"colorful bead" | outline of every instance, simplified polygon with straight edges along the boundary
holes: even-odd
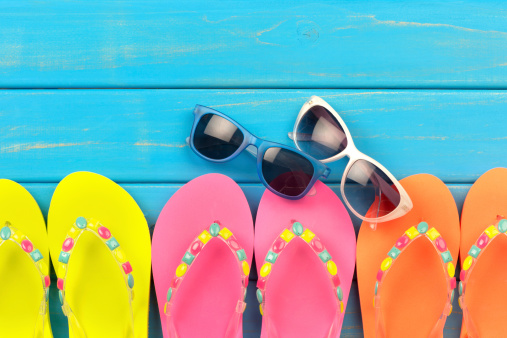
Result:
[[[263,301],[263,295],[261,290],[259,289],[257,289],[256,294],[257,299],[259,304],[261,304]]]
[[[435,241],[435,245],[440,252],[443,252],[447,250],[447,245],[444,239],[440,236]]]
[[[377,281],[378,281],[380,282],[382,278],[383,274],[383,272],[380,268],[380,270],[378,270],[377,275]]]
[[[235,251],[237,251],[241,249],[241,247],[237,241],[236,239],[232,238],[231,238],[226,242],[228,242],[230,247]]]
[[[182,280],[182,278],[174,278],[171,282],[171,287],[174,289],[178,288],[178,287]]]
[[[67,237],[63,243],[62,248],[62,249],[64,252],[68,252],[73,248],[74,244],[74,239],[70,237]]]
[[[64,264],[67,264],[69,260],[70,256],[70,253],[62,251],[61,251],[59,256],[58,261]]]
[[[333,276],[337,274],[337,267],[335,263],[331,260],[329,260],[326,264],[328,272]]]
[[[36,263],[36,264],[41,272],[44,273],[48,272],[49,271],[48,268],[47,264],[43,261],[45,260],[41,260]]]
[[[339,278],[338,274],[335,275],[331,277],[332,279],[333,285],[336,287],[340,285],[341,283],[340,279]]]
[[[271,263],[267,262],[265,263],[264,263],[260,270],[260,273],[261,277],[266,277],[271,271]]]
[[[501,233],[503,233],[507,232],[507,220],[505,219],[501,219],[503,220],[500,220],[498,224],[498,228]]]
[[[454,298],[455,294],[455,290],[452,290],[451,294],[450,303],[453,303]]]
[[[100,224],[98,221],[93,220],[90,222],[88,222],[87,227],[90,229],[95,231],[96,233],[98,230],[98,226],[99,228]]]
[[[410,240],[408,236],[404,234],[404,235],[400,237],[397,241],[395,245],[398,249],[402,249],[403,248],[407,245]]]
[[[344,311],[344,306],[343,302],[340,302],[340,310],[342,314]]]
[[[172,296],[173,290],[172,288],[169,288],[166,296],[167,302],[170,302]]]
[[[446,252],[442,252],[441,255],[442,259],[444,262],[445,263],[451,262],[453,260],[452,257],[451,253],[448,251],[444,251]]]
[[[486,234],[490,239],[500,233],[499,232],[495,227],[494,225],[490,225],[485,231]]]
[[[71,237],[75,239],[79,233],[80,233],[82,232],[74,227],[71,227],[68,232],[67,235],[69,237]]]
[[[177,267],[176,272],[176,276],[179,277],[183,276],[186,273],[188,265],[184,263],[182,263]]]
[[[249,276],[250,270],[249,264],[245,261],[247,260],[243,260],[242,263],[242,269],[245,276]]]
[[[202,244],[206,244],[212,237],[207,230],[205,230],[197,237],[204,243]]]
[[[30,240],[26,239],[22,241],[21,244],[22,249],[26,252],[29,253],[33,250],[33,245]]]
[[[262,317],[263,315],[263,309],[262,304],[259,304],[259,310]]]
[[[406,235],[411,239],[415,238],[415,237],[420,234],[419,233],[417,229],[413,226],[411,227],[406,231],[405,232]]]
[[[463,280],[464,281],[466,277],[466,272],[465,270],[461,270],[460,275],[460,280]]]
[[[450,316],[452,312],[453,307],[452,306],[451,304],[449,314],[448,315]]]
[[[75,222],[77,228],[82,229],[86,228],[88,222],[87,222],[86,218],[82,217],[78,217]]]
[[[303,233],[300,237],[305,241],[308,243],[315,237],[315,234],[311,231],[309,229],[305,229]]]
[[[109,229],[103,226],[102,226],[98,228],[98,233],[101,238],[105,239],[109,239],[111,237],[111,233]]]
[[[215,223],[212,223],[209,228],[209,234],[210,232],[211,236],[216,237],[218,236],[220,231],[220,227],[219,224]]]
[[[58,278],[57,283],[57,287],[59,290],[63,290],[64,284],[64,280],[60,278]]]
[[[324,250],[324,246],[320,240],[320,239],[317,238],[315,237],[310,241],[310,245],[315,252],[319,253]]]
[[[329,251],[325,250],[318,254],[318,255],[322,262],[324,263],[328,262],[331,258],[331,255],[327,252]]]
[[[477,257],[481,251],[482,250],[475,245],[472,245],[472,246],[469,251],[468,254],[469,255],[475,258],[477,258]]]
[[[63,307],[63,298],[62,291],[58,291],[59,297],[60,302]]]
[[[246,260],[247,257],[244,249],[239,249],[241,250],[236,251],[237,256],[240,261]]]
[[[285,229],[280,236],[286,243],[290,242],[295,236],[290,230],[286,229]]]
[[[461,299],[461,297],[459,297],[458,300],[459,307],[462,308]]]
[[[9,227],[8,226],[4,226],[0,231],[0,236],[3,240],[7,240],[9,239],[11,235],[11,231]]]
[[[182,260],[182,261],[188,265],[192,264],[195,258],[195,256],[189,252],[186,252],[183,257]]]
[[[389,251],[388,256],[389,256],[394,259],[396,259],[401,252],[402,251],[395,247],[394,247]]]
[[[14,232],[14,233],[11,234],[12,239],[19,243],[20,243],[24,240],[26,236],[23,234]]]
[[[123,268],[125,274],[128,274],[132,272],[132,268],[130,262],[127,261],[126,263],[122,264],[122,268]]]
[[[453,277],[455,273],[455,268],[453,262],[449,262],[447,265],[447,270],[449,277]]]
[[[454,277],[450,279],[450,288],[452,289],[456,288],[456,278]]]
[[[261,289],[264,289],[265,287],[266,282],[266,278],[259,278],[257,282],[257,287]]]
[[[417,227],[417,231],[422,234],[426,233],[428,231],[428,227],[429,228],[427,223],[425,222],[420,222]]]
[[[129,272],[127,280],[129,288],[131,288],[131,290],[134,286],[134,278],[132,274],[130,273]]]
[[[338,286],[336,289],[338,299],[341,301],[343,300],[343,293],[342,288]]]
[[[113,250],[120,246],[116,239],[114,237],[110,237],[112,238],[105,242],[109,249],[112,250]]]
[[[49,287],[51,283],[50,278],[47,274],[44,278],[45,287],[47,288]]]
[[[303,231],[303,226],[298,222],[294,222],[292,226],[292,231],[295,235],[300,236],[302,235]]]
[[[277,238],[273,244],[272,247],[272,251],[275,253],[280,253],[286,245],[287,241],[286,243],[282,238],[278,237]]]
[[[220,230],[219,235],[226,240],[231,236],[232,236],[232,232],[228,229],[225,227]]]
[[[275,263],[278,256],[278,254],[273,252],[274,251],[269,250],[266,256],[265,261],[272,263]]]
[[[459,286],[459,295],[461,296],[463,292],[463,282],[460,281]]]
[[[384,259],[381,264],[381,269],[382,271],[386,271],[391,265],[393,260],[392,259],[391,257],[388,257]]]
[[[440,236],[440,234],[433,226],[431,229],[427,231],[427,234],[429,238],[433,241],[438,237]]]
[[[30,254],[30,255],[32,258],[34,262],[36,262],[42,259],[43,257],[42,255],[38,249],[33,250]]]
[[[489,240],[489,238],[486,234],[482,234],[477,241],[477,246],[479,249],[483,249],[487,244]]]
[[[472,256],[467,256],[465,260],[463,262],[463,267],[462,267],[465,271],[469,269],[471,266],[473,262],[473,260]]]
[[[195,256],[199,253],[204,245],[200,240],[195,240],[191,245],[189,250],[191,254],[192,254]]]
[[[378,289],[378,280],[375,284],[375,289],[374,294],[377,295]]]
[[[113,254],[117,260],[119,262],[123,264],[124,263],[127,261],[127,257],[125,253],[122,249],[123,248],[119,247],[113,251]]]

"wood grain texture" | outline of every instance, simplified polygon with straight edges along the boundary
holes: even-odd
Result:
[[[382,163],[398,178],[422,172],[433,174],[447,183],[471,183],[491,167],[504,166],[507,143],[505,128],[507,124],[507,92],[500,91],[376,90],[372,91],[356,90],[35,90],[3,90],[0,94],[0,176],[23,182],[57,182],[71,172],[82,170],[98,172],[118,182],[181,183],[208,172],[221,172],[242,183],[259,183],[254,160],[246,153],[228,163],[216,164],[198,158],[185,143],[193,122],[193,107],[197,103],[213,107],[231,116],[257,136],[281,143],[292,144],[288,136],[301,106],[313,94],[320,95],[338,111],[348,126],[359,149]],[[346,161],[342,160],[330,164],[332,172],[326,183],[339,183]]]
[[[0,1],[0,87],[9,88],[225,88],[507,88],[507,4],[500,1],[451,1],[447,2],[407,1],[333,1],[311,2],[301,0],[291,1],[215,1],[109,0],[32,2],[15,0]]]

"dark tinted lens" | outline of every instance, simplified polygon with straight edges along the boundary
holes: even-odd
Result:
[[[339,123],[331,113],[325,108],[321,106],[314,106],[304,114],[297,127],[295,138],[301,150],[320,160],[329,158],[343,151],[347,145],[347,140],[345,132]]]
[[[314,174],[314,168],[310,161],[293,151],[277,147],[272,147],[265,152],[262,163],[262,172],[264,177],[267,182],[275,191],[288,196],[298,196],[307,188]]]
[[[373,164],[364,160],[359,160],[355,162],[347,173],[344,189],[346,198],[352,208],[361,215],[368,218],[379,218],[389,214],[399,205],[401,197],[397,189],[387,175],[381,170]]]
[[[226,158],[230,156],[239,148],[243,141],[244,137],[243,133],[232,123],[223,117],[213,114],[205,114],[200,119],[195,129],[193,141],[196,150],[206,157],[217,160]]]

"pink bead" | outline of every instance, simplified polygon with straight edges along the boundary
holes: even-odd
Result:
[[[460,275],[460,281],[464,281],[466,277],[466,272],[465,270],[461,270]]]
[[[200,252],[204,244],[203,243],[203,242],[198,239],[191,244],[190,249],[190,253],[194,255],[195,256]]]
[[[236,240],[231,237],[232,238],[229,238],[228,242],[231,247],[234,251],[240,250],[241,248],[239,244]]]
[[[447,250],[447,246],[445,241],[442,237],[438,237],[435,241],[435,244],[437,248],[440,252],[443,252]]]
[[[128,274],[132,272],[132,268],[130,262],[127,261],[126,263],[122,264],[123,269],[126,275],[127,274]]]
[[[377,274],[377,281],[378,281],[380,282],[382,278],[383,274],[383,271],[379,269],[378,273]]]
[[[452,289],[456,288],[456,279],[454,276],[451,280],[450,278],[450,288]]]
[[[257,282],[257,288],[264,290],[266,282],[266,279],[264,278],[259,278]]]
[[[64,284],[64,280],[60,278],[58,278],[57,283],[57,288],[62,291],[63,291]]]
[[[176,278],[171,281],[171,288],[175,289],[176,287],[177,289],[179,285],[182,279],[183,278]]]
[[[489,238],[486,234],[482,234],[477,241],[477,244],[476,244],[478,248],[483,249],[487,244],[489,240]]]
[[[21,244],[22,249],[26,252],[29,253],[33,251],[33,244],[28,240],[26,239],[22,241]]]
[[[398,249],[401,249],[406,246],[409,241],[410,241],[409,237],[405,234],[403,236],[398,239],[395,245]]]
[[[49,276],[45,276],[44,279],[46,289],[47,288],[50,286],[51,282],[50,283],[50,278]]]
[[[332,275],[332,279],[334,287],[338,287],[340,284],[340,280],[338,276],[338,274],[337,274],[333,276]]]
[[[111,233],[109,229],[103,226],[102,226],[98,228],[98,232],[100,237],[104,239],[109,239],[111,237]]]
[[[246,288],[248,285],[249,280],[248,276],[245,276],[242,282],[244,287]]]
[[[324,246],[318,238],[314,237],[311,241],[310,244],[313,249],[317,252],[319,253],[323,251],[324,250]]]
[[[286,243],[281,237],[277,237],[277,238],[273,244],[272,249],[273,252],[276,253],[280,253],[283,249],[285,247]]]
[[[62,246],[62,250],[65,252],[67,252],[71,250],[73,248],[74,244],[74,239],[69,237],[64,242]]]

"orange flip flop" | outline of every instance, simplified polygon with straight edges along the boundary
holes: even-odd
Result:
[[[460,296],[459,301],[463,311],[463,320],[461,337],[506,337],[505,320],[507,313],[507,295],[505,284],[507,277],[507,262],[505,258],[507,251],[507,236],[501,236],[507,234],[507,168],[495,168],[482,175],[471,188],[465,200],[461,220],[461,233],[460,254],[462,265],[459,288]]]
[[[451,304],[456,283],[454,267],[457,261],[460,237],[459,218],[457,208],[452,195],[444,183],[436,177],[424,173],[405,178],[400,182],[412,199],[414,206],[412,210],[401,218],[379,224],[374,231],[365,221],[359,231],[357,250],[357,274],[364,333],[365,337],[387,337],[391,338],[404,337],[441,337],[446,318],[452,310]]]

